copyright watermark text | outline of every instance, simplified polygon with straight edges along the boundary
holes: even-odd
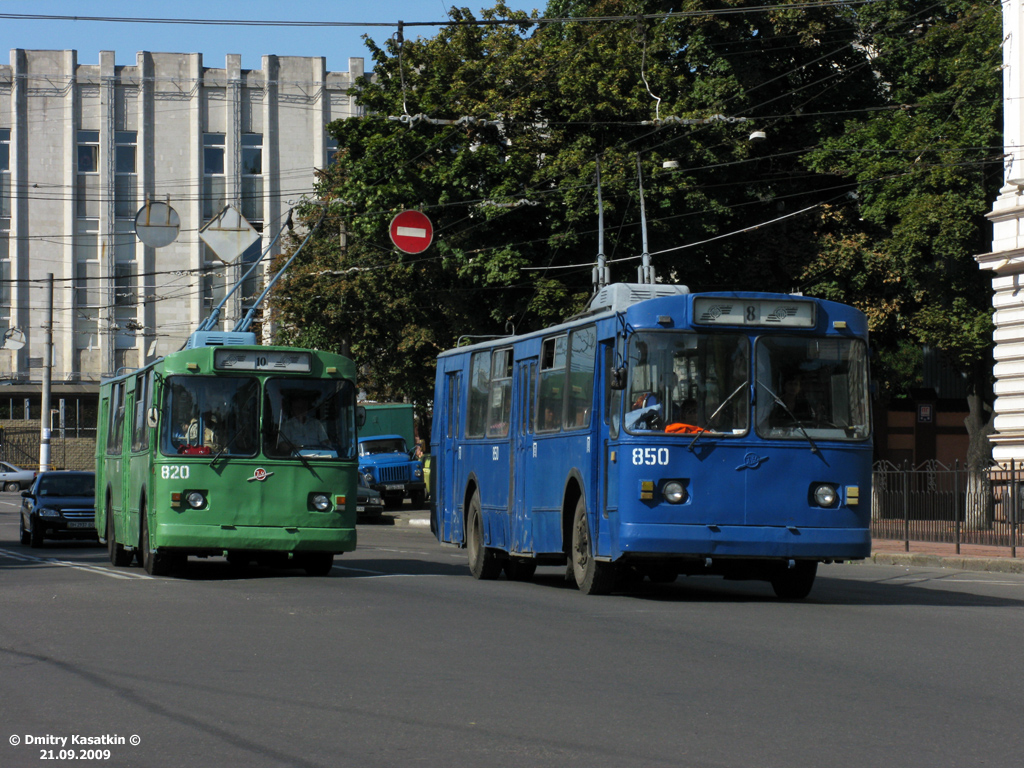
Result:
[[[23,746],[39,749],[39,759],[51,759],[66,760],[70,759],[91,760],[106,760],[111,758],[111,747],[128,745],[138,746],[142,739],[137,735],[124,736],[117,734],[77,734],[63,735],[47,734],[43,735],[29,734],[12,734],[9,738],[10,745],[16,747]]]

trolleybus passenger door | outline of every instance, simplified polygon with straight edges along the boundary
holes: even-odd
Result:
[[[457,477],[459,462],[460,440],[462,427],[461,418],[462,387],[463,375],[461,371],[454,371],[447,375],[445,380],[446,420],[442,453],[440,458],[442,463],[435,490],[438,495],[438,524],[440,528],[442,541],[451,542],[462,542],[462,515],[459,509],[457,488],[461,487]]]
[[[510,535],[510,551],[527,553],[534,551],[529,514],[529,506],[527,498],[528,478],[534,467],[532,451],[534,445],[532,430],[533,383],[536,375],[537,358],[532,358],[516,362],[513,425],[513,448],[510,458],[510,498],[508,508],[511,516]]]

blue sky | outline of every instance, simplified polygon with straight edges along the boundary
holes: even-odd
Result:
[[[259,69],[264,54],[311,56],[325,56],[330,71],[348,71],[348,57],[365,57],[367,70],[372,66],[361,36],[365,33],[380,44],[394,33],[398,19],[406,23],[445,20],[450,6],[468,7],[479,16],[479,9],[493,7],[494,3],[487,0],[375,0],[366,3],[349,0],[303,0],[294,3],[264,0],[247,0],[243,2],[220,2],[185,0],[167,3],[154,3],[137,0],[2,0],[0,13],[88,17],[214,19],[277,21],[311,21],[382,24],[390,26],[342,27],[288,27],[216,26],[58,20],[0,19],[0,47],[4,52],[1,61],[8,64],[10,49],[76,49],[79,64],[97,64],[100,50],[115,50],[117,64],[134,65],[136,51],[201,53],[206,67],[224,67],[226,53],[241,54],[243,69]],[[543,9],[547,0],[508,0],[509,7],[526,10]],[[437,28],[408,28],[406,38],[432,35]]]

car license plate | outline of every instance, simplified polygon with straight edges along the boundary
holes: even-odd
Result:
[[[94,523],[91,521],[69,521],[66,526],[70,529],[90,529],[94,527]]]
[[[389,484],[384,486],[385,490],[391,491],[394,490],[405,490],[404,484]]]

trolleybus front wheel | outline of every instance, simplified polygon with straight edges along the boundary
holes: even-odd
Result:
[[[153,552],[151,548],[146,509],[144,505],[140,510],[141,528],[141,537],[142,565],[147,574],[157,576],[170,574],[176,567],[183,564],[184,560],[181,556],[165,553]]]
[[[328,575],[333,567],[333,553],[311,552],[305,553],[301,556],[301,564],[307,575],[320,577]]]
[[[817,566],[817,561],[797,561],[793,567],[777,571],[771,578],[770,582],[777,597],[784,599],[802,599],[808,596],[813,586],[816,574]]]
[[[484,540],[480,496],[478,490],[473,493],[469,506],[466,525],[467,539],[466,543],[470,570],[474,578],[480,580],[494,580],[500,575],[502,568],[502,563],[493,552],[488,550],[485,545]]]
[[[608,594],[614,588],[617,576],[615,567],[612,563],[597,561],[593,555],[593,539],[590,531],[585,502],[582,495],[577,502],[573,520],[571,549],[569,555],[574,577],[579,590],[585,594]]]

